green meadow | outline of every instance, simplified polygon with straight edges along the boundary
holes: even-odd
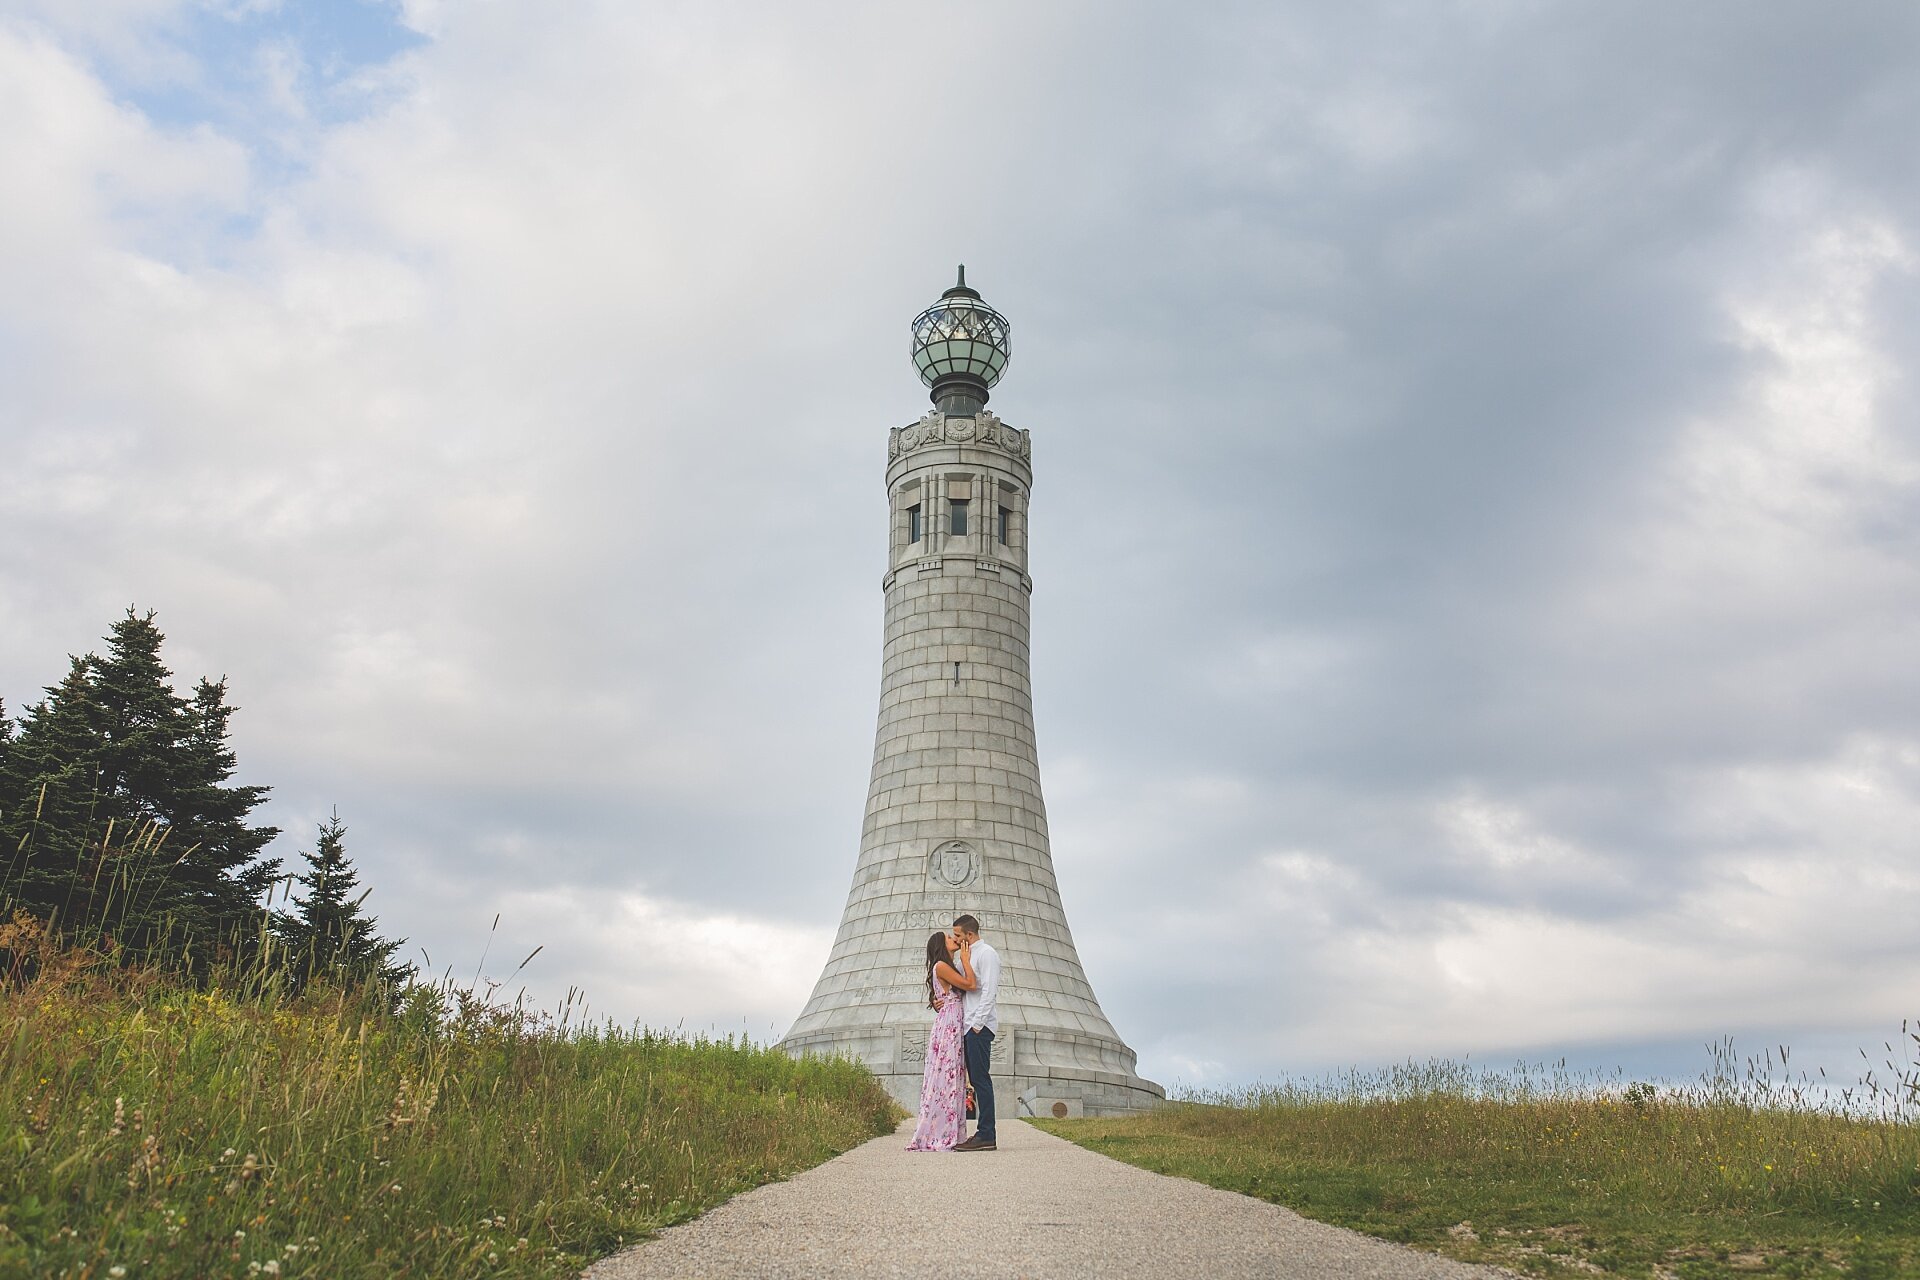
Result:
[[[127,1277],[551,1277],[575,1274],[583,1264],[760,1183],[787,1176],[892,1128],[899,1112],[865,1069],[842,1061],[798,1061],[755,1045],[589,1026],[482,1002],[462,991],[417,987],[394,1009],[384,989],[345,991],[314,985],[297,997],[202,979],[189,984],[68,954],[43,956],[32,981],[0,991],[0,1274],[111,1280]],[[23,950],[23,919],[0,946]]]
[[[1699,1082],[1679,1088],[1606,1080],[1544,1069],[1491,1073],[1439,1062],[1196,1098],[1133,1118],[1041,1122],[1041,1127],[1117,1159],[1280,1203],[1312,1218],[1471,1261],[1495,1263],[1530,1275],[1672,1277],[1682,1280],[1755,1275],[1885,1277],[1920,1276],[1920,1074],[1890,1045],[1886,1070],[1842,1091],[1787,1077],[1778,1055],[1742,1061],[1723,1043]],[[1912,1051],[1920,1039],[1904,1028],[1901,1048]]]

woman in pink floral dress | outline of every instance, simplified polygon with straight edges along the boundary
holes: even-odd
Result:
[[[917,1127],[909,1151],[949,1151],[965,1137],[965,1078],[961,992],[974,989],[976,982],[970,961],[970,947],[944,932],[936,932],[929,938],[926,951],[926,976],[930,1005],[936,1012],[927,1043]]]

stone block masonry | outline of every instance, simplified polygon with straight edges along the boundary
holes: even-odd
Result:
[[[996,1093],[1004,1099],[1071,1100],[1088,1115],[1110,1114],[1154,1106],[1164,1092],[1136,1073],[1136,1058],[1106,1018],[1079,961],[1054,875],[1031,705],[1027,516],[1031,481],[1030,439],[979,405],[961,414],[938,408],[890,434],[887,479],[890,519],[881,692],[872,769],[859,854],[839,931],[812,996],[782,1043],[790,1053],[841,1052],[865,1061],[908,1108],[916,1107],[931,1016],[923,983],[926,936],[964,912],[976,915],[1004,962],[995,1061]]]

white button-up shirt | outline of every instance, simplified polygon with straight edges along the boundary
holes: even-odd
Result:
[[[996,951],[985,942],[975,942],[971,950],[971,963],[976,980],[975,988],[963,994],[963,1015],[968,1031],[983,1028],[997,1033],[997,1000],[1001,963]]]

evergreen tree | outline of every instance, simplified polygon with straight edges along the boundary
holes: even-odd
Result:
[[[24,861],[24,850],[4,840],[4,832],[8,821],[20,806],[13,775],[14,743],[14,722],[6,715],[4,699],[0,699],[0,870],[0,901],[0,916],[11,915],[12,904],[5,900]]]
[[[101,791],[114,799],[117,816],[130,820],[169,820],[168,802],[175,794],[178,770],[176,751],[185,724],[187,703],[171,688],[172,673],[162,664],[159,652],[163,639],[151,612],[140,616],[131,609],[110,628],[106,657],[90,660],[90,688],[100,739],[96,753]]]
[[[222,938],[256,922],[259,903],[279,873],[280,861],[260,856],[279,830],[271,827],[249,827],[245,821],[252,810],[264,801],[270,789],[264,786],[228,784],[238,764],[230,743],[229,723],[234,709],[226,703],[227,686],[224,677],[218,682],[201,679],[191,701],[183,702],[179,734],[172,755],[166,813],[173,855],[181,859],[177,872],[183,890]]]
[[[64,913],[79,883],[89,833],[100,807],[98,758],[102,736],[91,694],[90,667],[95,657],[71,657],[68,674],[21,717],[8,750],[1,789],[8,803],[0,815],[0,841],[8,853],[10,872],[6,892],[12,903],[41,915]],[[75,914],[84,919],[87,913],[83,906]]]
[[[366,894],[353,895],[359,879],[344,849],[345,827],[336,813],[320,825],[314,851],[303,854],[308,869],[294,879],[306,892],[294,901],[298,911],[275,913],[274,929],[285,948],[285,965],[297,987],[322,976],[349,984],[373,978],[394,985],[407,976],[411,967],[392,964],[392,957],[404,941],[382,941],[374,932],[376,920],[360,911]]]
[[[201,681],[191,702],[175,693],[159,652],[164,639],[151,614],[131,610],[109,630],[106,656],[73,657],[67,677],[21,718],[0,759],[0,845],[11,861],[4,893],[32,911],[58,916],[64,927],[126,945],[135,956],[187,946],[202,958],[218,946],[245,948],[259,939],[257,899],[276,874],[279,862],[259,856],[278,831],[245,822],[268,788],[226,785],[234,772],[224,682]]]

